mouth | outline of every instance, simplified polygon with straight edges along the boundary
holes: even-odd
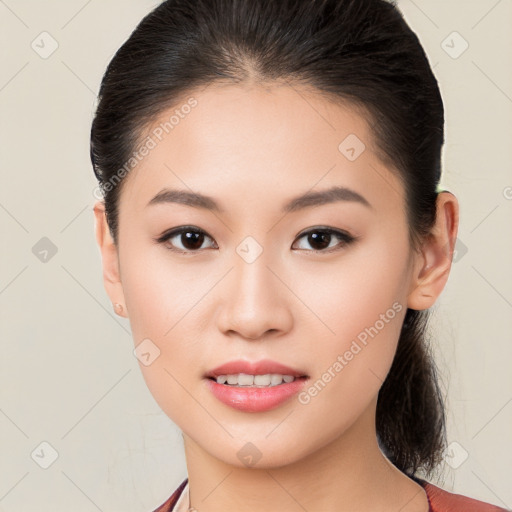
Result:
[[[205,378],[226,386],[264,388],[278,386],[284,384],[288,384],[297,380],[304,380],[310,377],[304,372],[271,360],[264,360],[257,362],[252,362],[241,360],[229,362],[217,367],[206,374]]]
[[[257,362],[239,360],[226,363],[211,370],[203,376],[209,390],[219,401],[232,408],[244,412],[259,413],[269,411],[285,404],[300,392],[305,386],[309,376],[306,372],[269,360],[264,360]]]
[[[299,380],[304,380],[308,378],[308,376],[297,376],[278,374],[259,374],[255,375],[241,373],[237,374],[226,374],[215,377],[206,377],[209,379],[219,384],[236,387],[249,387],[264,388],[278,386],[285,383],[290,383]]]

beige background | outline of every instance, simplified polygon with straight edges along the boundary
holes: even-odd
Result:
[[[1,156],[0,223],[3,242],[0,270],[0,439],[0,511],[150,511],[165,500],[186,475],[181,435],[176,426],[162,413],[145,386],[136,360],[128,322],[114,315],[102,283],[100,255],[94,238],[92,209],[96,184],[89,158],[89,130],[100,80],[108,62],[142,17],[158,3],[153,1],[89,0],[0,0],[0,32],[2,55],[0,78],[0,123]],[[448,284],[435,308],[433,328],[436,351],[448,397],[448,430],[451,449],[442,468],[441,483],[445,488],[505,507],[512,508],[512,371],[512,171],[512,1],[506,0],[401,0],[398,5],[425,48],[440,84],[446,109],[446,139],[442,185],[458,195],[461,211],[458,247]],[[58,252],[41,262],[41,247],[50,245],[47,237]],[[31,45],[41,51],[49,49],[54,39],[59,47],[45,59]],[[58,457],[46,470],[40,466],[50,463],[53,449]],[[455,59],[466,40],[470,47]]]

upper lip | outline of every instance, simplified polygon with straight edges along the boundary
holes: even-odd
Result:
[[[297,370],[277,362],[266,359],[254,362],[242,360],[236,360],[225,363],[209,371],[205,376],[215,378],[221,375],[237,374],[242,373],[252,375],[278,374],[285,375],[290,375],[296,377],[308,376],[303,371]]]

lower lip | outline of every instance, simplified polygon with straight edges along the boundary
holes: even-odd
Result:
[[[244,387],[234,386],[219,384],[214,380],[207,378],[207,385],[215,397],[225,404],[238,410],[246,412],[261,412],[270,410],[279,406],[296,394],[303,388],[307,379],[304,376],[289,383],[284,383],[274,386],[257,388],[248,386]]]

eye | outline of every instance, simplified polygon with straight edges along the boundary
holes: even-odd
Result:
[[[157,243],[163,244],[167,242],[171,242],[168,248],[170,250],[181,253],[187,253],[198,252],[206,239],[214,240],[202,230],[193,226],[181,226],[183,227],[176,228],[164,233],[163,235],[155,239],[156,244]],[[218,248],[214,242],[214,248]]]
[[[340,249],[354,242],[357,238],[345,232],[331,228],[326,228],[318,227],[305,232],[298,237],[299,240],[306,237],[307,243],[313,246],[313,252],[322,252],[329,253]],[[342,242],[337,243],[332,243],[336,238]],[[302,250],[304,248],[298,248]]]
[[[202,230],[194,226],[182,226],[166,232],[154,240],[156,243],[163,244],[170,250],[176,252],[184,254],[189,254],[200,251],[206,239],[213,241],[213,248],[219,248],[213,239]],[[312,252],[321,253],[319,252],[329,253],[340,249],[357,240],[357,238],[343,231],[325,227],[318,227],[309,230],[299,235],[298,240],[305,238],[307,242],[313,247]],[[331,243],[337,239],[339,243]],[[299,247],[300,250],[305,250],[304,247]]]

